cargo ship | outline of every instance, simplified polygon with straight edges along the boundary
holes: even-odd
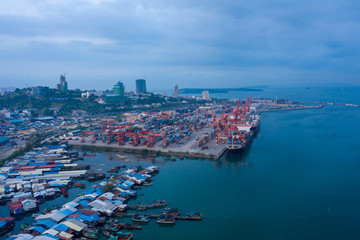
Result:
[[[260,120],[258,116],[257,118],[252,121],[251,124],[247,124],[242,126],[237,127],[238,133],[234,132],[233,133],[229,139],[229,143],[226,145],[227,151],[235,153],[241,153],[248,149],[252,142],[254,137],[260,129]]]

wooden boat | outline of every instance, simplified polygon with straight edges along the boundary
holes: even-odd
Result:
[[[203,215],[201,213],[197,212],[190,212],[186,214],[186,217],[191,218],[203,218]]]
[[[61,188],[62,195],[63,194],[66,198],[68,196],[68,192],[65,188]]]
[[[162,224],[174,224],[176,220],[174,215],[160,215],[158,219],[157,218],[157,223]]]
[[[106,230],[113,231],[111,232],[116,232],[118,228],[119,227],[115,224],[105,224],[105,226],[104,226]]]
[[[4,217],[6,218],[0,217],[0,236],[11,230],[13,230],[13,229],[15,225],[15,218],[11,217]]]
[[[110,169],[106,172],[118,173],[120,169],[116,167]]]
[[[165,208],[162,212],[163,215],[178,215],[180,214],[180,210],[176,208]]]
[[[126,165],[118,165],[120,166],[116,166],[115,169],[127,168],[126,167]]]
[[[136,214],[138,215],[134,215],[132,219],[132,221],[137,222],[139,222],[148,223],[150,220],[149,216],[144,214]]]
[[[92,239],[96,239],[99,238],[99,231],[98,233],[97,229],[85,228],[87,229],[84,229],[82,233],[84,237]]]
[[[157,201],[153,201],[155,202],[151,205],[154,207],[165,207],[167,205],[167,201],[161,200]]]
[[[85,156],[90,157],[96,157],[96,153],[94,154],[83,153],[84,158]]]
[[[154,184],[151,182],[145,182],[144,181],[143,186],[152,186]]]
[[[130,232],[121,231],[116,234],[110,235],[109,239],[114,240],[129,240],[133,238],[133,234]]]
[[[149,206],[147,205],[141,204],[137,206],[136,210],[139,211],[143,211],[149,209]]]
[[[135,229],[139,230],[142,229],[142,226],[138,225],[130,224],[125,224],[125,228],[128,229]]]
[[[32,225],[26,224],[28,223],[24,223],[20,225],[20,229],[23,230],[25,230],[31,226]]]
[[[109,237],[114,233],[110,231],[103,229],[105,230],[102,230],[103,235],[107,237]]]
[[[81,187],[79,188],[83,189],[85,188],[85,184],[75,183],[73,183],[73,186],[77,187]]]

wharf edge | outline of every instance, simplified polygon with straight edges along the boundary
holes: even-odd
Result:
[[[224,146],[220,151],[215,154],[200,153],[192,152],[186,152],[174,151],[167,149],[162,149],[158,150],[146,148],[136,147],[138,148],[128,148],[123,146],[113,145],[105,145],[107,146],[101,145],[101,146],[94,144],[81,143],[77,143],[69,142],[68,144],[72,146],[77,149],[93,151],[108,152],[118,152],[134,154],[152,155],[161,156],[171,156],[197,158],[210,159],[217,160],[224,154],[226,150],[226,144],[220,144]]]

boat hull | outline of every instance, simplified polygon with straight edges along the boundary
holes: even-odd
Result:
[[[249,149],[250,145],[251,145],[254,138],[258,133],[260,130],[260,124],[255,127],[251,128],[251,132],[252,131],[254,132],[252,133],[244,146],[237,146],[233,147],[230,145],[225,148],[227,148],[227,152],[233,153],[237,153],[240,154],[244,152],[248,149]]]

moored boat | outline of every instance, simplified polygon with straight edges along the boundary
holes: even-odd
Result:
[[[10,203],[9,204],[10,212],[12,215],[16,215],[23,214],[24,211],[21,203],[19,202],[12,202]]]
[[[30,227],[30,225],[26,223],[24,223],[20,225],[20,229],[23,230],[25,230]]]
[[[174,224],[176,220],[174,215],[160,215],[158,219],[157,218],[157,223],[162,224]]]
[[[136,209],[136,210],[141,211],[143,211],[149,209],[149,206],[144,204],[139,204]]]
[[[99,238],[99,233],[97,229],[87,228],[85,229],[84,229],[82,233],[84,237],[92,239],[96,239]]]
[[[121,231],[116,234],[111,234],[109,237],[109,239],[114,240],[129,240],[133,238],[133,234],[131,232],[125,231]]]
[[[81,187],[79,188],[83,189],[85,188],[85,184],[75,183],[73,183],[73,186],[77,187]]]
[[[160,201],[153,201],[155,202],[151,205],[154,207],[163,207],[167,205],[167,201],[163,200],[158,200]]]
[[[142,229],[142,226],[138,225],[130,224],[125,224],[125,228],[128,229],[135,229],[139,230]]]
[[[175,216],[180,214],[180,210],[176,208],[166,208],[162,211],[162,215],[175,215]]]
[[[198,212],[190,212],[185,215],[188,217],[202,217],[202,214]]]
[[[113,223],[111,224],[107,223],[109,224],[105,224],[105,226],[104,226],[106,230],[113,231],[111,232],[116,232],[118,229],[118,225]]]
[[[142,222],[146,223],[150,221],[150,219],[148,215],[142,214],[136,214],[138,215],[134,215],[132,219],[134,222]]]
[[[11,217],[8,217],[4,218],[0,217],[0,235],[4,234],[9,231],[13,229],[15,225],[15,218]]]

